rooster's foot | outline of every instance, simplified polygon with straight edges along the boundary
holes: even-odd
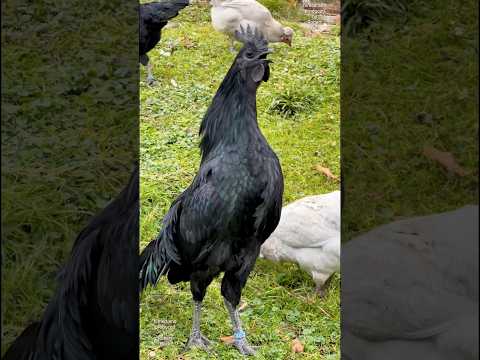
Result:
[[[325,289],[321,287],[317,287],[316,290],[315,290],[319,298],[323,298],[325,297],[327,293],[326,289]]]
[[[152,86],[156,85],[156,81],[154,77],[147,77],[146,81],[148,86]]]
[[[233,344],[238,350],[242,355],[255,355],[256,351],[255,351],[254,347],[250,346],[246,340],[245,338],[237,340],[236,338],[233,343]]]
[[[203,335],[199,332],[197,333],[193,333],[191,334],[186,346],[186,350],[187,350],[193,347],[197,347],[206,350],[208,349],[211,343],[210,340]]]

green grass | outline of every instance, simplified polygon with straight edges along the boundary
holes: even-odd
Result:
[[[402,218],[451,210],[467,204],[478,204],[478,45],[477,24],[478,2],[469,0],[461,5],[451,0],[443,0],[439,2],[418,1],[409,9],[411,16],[407,23],[404,18],[394,18],[374,24],[358,36],[346,39],[342,43],[342,169],[345,180],[345,206],[342,212],[342,242],[376,226]],[[424,146],[433,146],[442,151],[450,151],[461,165],[471,173],[467,176],[461,177],[450,174],[437,164],[421,154]],[[421,113],[429,113],[433,120],[427,124],[416,120]]]
[[[342,30],[345,34],[354,35],[369,26],[373,22],[383,21],[387,18],[394,17],[399,17],[405,19],[407,13],[408,5],[416,0],[346,0],[342,2]]]
[[[141,78],[141,247],[145,246],[159,231],[160,223],[170,204],[191,182],[199,166],[198,131],[200,122],[211,100],[234,58],[228,50],[228,42],[225,36],[214,31],[209,22],[208,7],[190,6],[175,20],[176,26],[165,30],[160,44],[150,53],[158,83],[156,87],[147,87],[143,82],[147,73],[142,69]],[[338,190],[339,184],[314,171],[313,167],[318,164],[328,167],[338,176],[340,171],[339,150],[339,40],[338,36],[306,37],[295,22],[287,22],[296,30],[293,49],[283,45],[271,45],[276,50],[270,57],[273,61],[270,80],[262,85],[258,92],[258,118],[261,129],[280,159],[285,177],[285,204],[308,195]],[[321,300],[314,294],[314,285],[310,277],[293,264],[277,264],[263,260],[259,260],[243,292],[243,299],[249,305],[241,316],[248,336],[253,345],[260,345],[258,359],[339,359],[339,276],[335,277],[327,297]],[[141,359],[177,359],[190,333],[192,307],[189,285],[170,286],[163,278],[157,288],[146,289],[141,301]],[[212,355],[195,349],[183,355],[185,359],[241,359],[237,351],[219,341],[219,337],[231,335],[230,323],[220,295],[219,278],[208,288],[203,315],[202,330],[215,344]],[[296,336],[306,345],[304,354],[291,354],[290,343]],[[176,320],[175,327],[164,327],[159,320]],[[168,346],[161,348],[160,343],[165,336],[174,338]],[[161,55],[171,47],[175,49],[170,57]]]
[[[135,123],[126,119],[136,118],[138,112],[137,103],[131,103],[133,89],[126,89],[132,78],[129,72],[137,63],[138,59],[119,59],[118,54],[136,47],[137,40],[131,37],[138,25],[136,16],[130,16],[130,22],[116,23],[112,22],[112,12],[101,5],[101,10],[91,7],[89,21],[72,21],[86,15],[85,4],[80,1],[69,3],[67,8],[58,13],[58,1],[44,1],[39,3],[5,1],[2,5],[2,141],[2,352],[29,323],[39,319],[56,286],[55,276],[70,252],[75,237],[91,216],[108,202],[128,180],[132,160],[138,147],[132,127]],[[114,9],[115,16],[124,9],[114,0],[105,5]]]

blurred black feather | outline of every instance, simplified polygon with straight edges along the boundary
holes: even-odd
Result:
[[[138,280],[136,273],[138,266],[139,172],[137,166],[127,185],[119,195],[97,215],[89,223],[79,234],[73,246],[70,256],[58,277],[58,286],[40,321],[31,325],[17,338],[4,355],[4,360],[43,360],[60,359],[64,360],[111,359],[138,359],[139,334],[138,323]]]

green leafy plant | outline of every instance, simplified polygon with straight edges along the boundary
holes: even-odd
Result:
[[[281,115],[287,117],[293,117],[299,113],[308,111],[311,108],[314,101],[314,97],[310,94],[297,90],[289,89],[284,92],[274,97],[274,98],[268,109],[269,112],[273,112]]]

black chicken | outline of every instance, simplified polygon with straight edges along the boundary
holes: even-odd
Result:
[[[258,127],[256,108],[256,92],[262,81],[267,81],[269,77],[269,61],[265,58],[270,51],[262,34],[247,27],[236,34],[245,45],[237,56],[215,96],[202,122],[200,129],[202,158],[200,168],[192,184],[175,200],[163,221],[163,227],[157,238],[149,244],[142,253],[140,261],[140,274],[141,288],[157,282],[160,276],[168,273],[168,281],[173,284],[189,280],[194,302],[193,325],[187,348],[191,346],[208,347],[209,341],[200,332],[200,317],[202,302],[208,286],[215,277],[224,272],[221,291],[232,321],[234,333],[234,344],[242,354],[253,354],[255,350],[247,343],[236,308],[239,302],[243,288],[259,254],[261,246],[277,226],[281,215],[283,188],[283,177],[279,161]]]
[[[138,359],[139,341],[138,304],[138,240],[139,198],[139,172],[136,168],[126,188],[82,230],[74,243],[70,257],[59,276],[58,286],[54,296],[46,308],[41,321],[30,325],[13,343],[4,356],[4,360],[83,360],[118,359],[131,360]]]
[[[177,16],[180,10],[189,5],[189,0],[167,0],[165,1],[140,4],[140,18],[139,41],[139,47],[140,63],[145,66],[147,66],[148,75],[147,76],[147,83],[151,85],[155,80],[152,71],[152,65],[147,54],[150,50],[154,48],[161,38],[161,29],[167,24],[169,20]]]

